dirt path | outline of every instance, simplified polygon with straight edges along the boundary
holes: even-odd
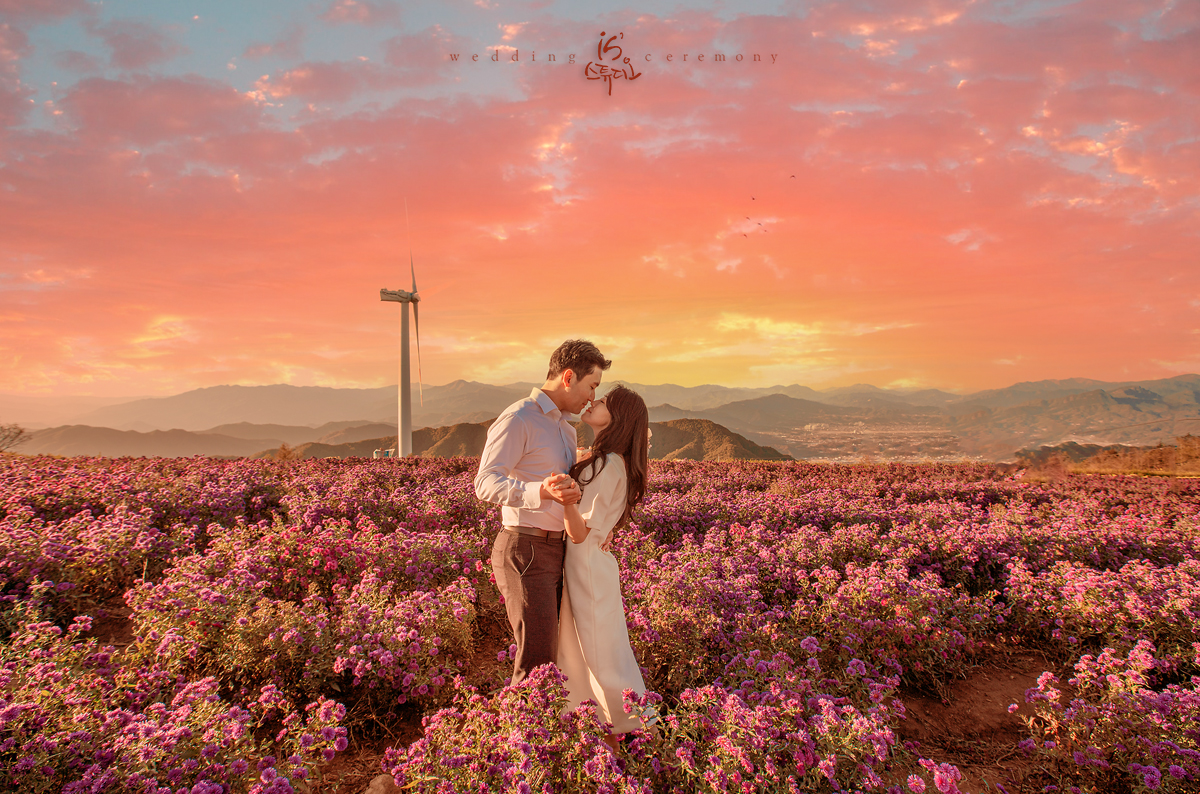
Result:
[[[1025,703],[1025,691],[1036,686],[1037,679],[1045,669],[1058,670],[1038,654],[1018,652],[983,663],[969,678],[951,684],[946,701],[915,693],[902,694],[908,717],[896,727],[900,740],[919,742],[916,752],[921,756],[955,764],[964,775],[959,787],[966,792],[1007,792],[1011,794],[1041,791],[1043,783],[1031,779],[1032,767],[1016,744],[1028,735],[1021,717],[1033,715],[1031,707]],[[1015,703],[1020,707],[1010,714],[1009,707]]]

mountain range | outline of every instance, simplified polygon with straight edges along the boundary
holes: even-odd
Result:
[[[653,422],[649,425],[654,436],[650,458],[668,460],[722,460],[743,459],[766,460],[791,460],[789,456],[769,447],[763,447],[711,421],[699,419],[678,419],[661,423]],[[485,445],[488,428],[494,419],[478,423],[462,423],[446,427],[417,429],[413,434],[413,454],[426,457],[480,456]],[[312,442],[293,448],[290,454],[302,458],[349,457],[371,457],[376,449],[394,448],[397,437],[393,436],[340,444]],[[590,445],[592,436],[589,428],[580,423],[578,432],[580,445]],[[276,456],[279,450],[265,450],[252,457],[263,458]]]
[[[715,423],[759,446],[769,446],[795,458],[833,460],[962,459],[1011,460],[1018,449],[1065,443],[1146,446],[1200,429],[1200,375],[1183,375],[1167,379],[1110,383],[1087,379],[1045,380],[963,395],[936,390],[904,391],[863,384],[820,391],[798,385],[751,389],[725,387],[627,384],[646,398],[653,423],[692,419]],[[90,408],[69,425],[34,431],[20,453],[135,455],[251,455],[286,443],[292,446],[314,443],[332,446],[376,440],[395,432],[396,388],[349,389],[277,385],[256,387],[222,386]],[[487,385],[462,380],[424,388],[423,403],[414,389],[414,426],[439,429],[484,423],[535,387],[531,384]],[[443,430],[449,447],[469,449],[464,430]]]

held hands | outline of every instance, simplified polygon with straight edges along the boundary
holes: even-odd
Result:
[[[568,474],[556,474],[548,477],[541,483],[541,497],[550,499],[565,506],[576,504],[580,501],[582,494],[578,485]]]

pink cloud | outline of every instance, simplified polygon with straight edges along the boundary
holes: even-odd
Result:
[[[301,54],[304,35],[304,29],[298,24],[290,27],[281,38],[271,44],[261,43],[255,43],[248,46],[242,56],[249,58],[259,58],[271,55],[287,58],[299,58]]]
[[[0,126],[8,126],[18,124],[27,116],[29,108],[29,97],[33,92],[20,81],[20,60],[32,50],[25,32],[9,24],[0,24]]]
[[[386,87],[397,84],[392,75],[381,67],[369,61],[341,61],[337,62],[307,62],[285,71],[261,78],[254,87],[264,95],[277,98],[292,97],[311,102],[339,102],[347,100],[359,92]]]
[[[0,17],[4,17],[10,20],[16,20],[36,22],[46,22],[51,21],[79,13],[91,13],[87,0],[0,0]]]
[[[1170,37],[1154,41],[1139,41],[1131,50],[1130,56],[1137,68],[1153,76],[1161,85],[1185,91],[1193,97],[1200,93],[1200,25],[1195,25]]]
[[[28,36],[21,30],[9,24],[0,24],[0,74],[7,78],[17,78],[19,74],[19,65],[21,58],[27,55],[32,51],[29,43]]]
[[[410,86],[429,84],[445,78],[451,74],[455,65],[451,58],[451,53],[458,53],[460,58],[469,59],[470,53],[478,51],[474,43],[464,37],[458,36],[438,25],[416,34],[398,36],[388,39],[384,44],[385,52],[384,59],[385,63],[399,70],[397,77],[399,83]]]
[[[87,25],[89,32],[101,38],[111,50],[110,63],[119,68],[133,70],[168,61],[188,52],[187,48],[177,42],[164,31],[150,24],[136,20],[123,19],[101,24],[92,22]]]
[[[79,73],[85,73],[96,72],[103,68],[102,62],[94,56],[77,50],[66,50],[55,55],[55,63],[65,69]]]
[[[378,2],[371,2],[371,0],[335,0],[321,16],[321,20],[335,24],[352,23],[364,25],[374,25],[396,21],[400,15],[400,8],[396,3],[385,0]]]
[[[256,82],[255,88],[261,95],[277,99],[291,97],[308,102],[342,102],[366,92],[433,83],[446,77],[452,65],[448,54],[453,50],[465,51],[468,42],[436,26],[418,34],[393,37],[385,42],[384,65],[364,59],[327,62],[307,62],[262,78]]]
[[[70,119],[78,125],[80,135],[86,138],[144,144],[186,136],[199,136],[243,130],[263,122],[260,109],[254,101],[226,84],[199,77],[181,77],[161,78],[136,77],[123,81],[89,77],[74,85],[60,103]]]

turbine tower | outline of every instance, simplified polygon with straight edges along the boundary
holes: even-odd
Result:
[[[401,306],[400,325],[400,353],[397,456],[409,456],[412,452],[412,420],[409,351],[409,305],[412,305],[417,345],[419,386],[423,403],[423,389],[422,385],[419,337],[419,320],[418,305],[420,300],[415,279],[415,269],[410,248],[410,271],[412,278],[412,291],[380,289],[380,301],[400,302]]]

